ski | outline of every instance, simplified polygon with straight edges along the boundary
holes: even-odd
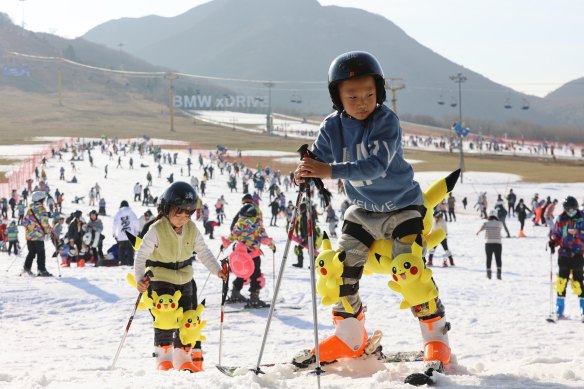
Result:
[[[406,352],[400,351],[402,352],[391,352],[379,357],[377,354],[365,355],[359,358],[360,359],[376,358],[383,363],[415,362],[423,361],[423,351],[414,351]],[[228,366],[216,365],[217,369],[227,376],[232,377],[247,374],[247,372],[251,371],[255,372],[256,370],[252,368],[247,368],[239,366]],[[292,366],[295,372],[301,372],[309,370],[314,366],[311,364],[304,367],[299,367],[290,362],[278,362],[274,363],[268,363],[260,365],[262,367],[287,366]],[[321,363],[322,366],[330,365],[339,361],[332,361],[328,363]]]
[[[550,323],[556,324],[560,321],[580,321],[584,324],[584,314],[580,317],[568,316],[561,316],[559,317],[555,314],[546,317],[546,321]]]
[[[225,313],[236,313],[247,312],[258,311],[271,308],[270,307],[269,305],[265,307],[262,307],[255,308],[247,307],[249,308],[243,307],[239,309],[235,309],[225,310]],[[275,310],[282,309],[300,310],[302,307],[295,305],[277,305],[275,309]]]

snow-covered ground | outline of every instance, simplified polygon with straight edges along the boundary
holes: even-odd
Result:
[[[0,330],[3,346],[0,355],[0,387],[21,388],[98,388],[297,388],[316,387],[316,377],[304,374],[294,375],[287,366],[269,369],[266,375],[256,376],[252,373],[229,379],[214,368],[218,360],[220,280],[212,275],[201,297],[208,301],[203,317],[207,322],[204,334],[205,371],[197,374],[172,371],[160,372],[154,370],[152,321],[148,312],[138,311],[116,368],[109,369],[132,310],[137,293],[124,281],[129,267],[69,268],[59,270],[47,242],[47,268],[56,276],[52,278],[18,277],[25,257],[19,257],[9,270],[13,257],[0,252]],[[517,238],[519,223],[513,218],[507,222],[514,238],[503,240],[503,280],[488,280],[485,275],[484,236],[474,236],[482,224],[472,207],[479,192],[486,191],[492,206],[498,193],[507,193],[511,188],[528,203],[534,192],[560,200],[569,193],[582,200],[584,184],[533,184],[516,182],[518,176],[467,172],[453,193],[457,200],[458,222],[449,223],[449,245],[454,255],[456,267],[432,269],[452,328],[449,337],[454,357],[446,375],[438,376],[439,387],[449,388],[493,387],[502,388],[580,388],[584,386],[584,324],[579,322],[578,299],[569,291],[565,312],[574,319],[548,325],[545,319],[550,307],[550,255],[545,251],[547,229],[527,224],[527,238]],[[138,216],[147,209],[133,202],[133,185],[138,181],[145,184],[148,169],[154,176],[154,194],[158,195],[166,186],[165,177],[174,171],[175,179],[189,179],[180,175],[180,166],[186,171],[186,152],[180,153],[178,166],[164,165],[163,178],[158,178],[152,157],[134,157],[135,170],[128,170],[128,157],[123,158],[124,169],[115,169],[116,162],[94,150],[95,167],[90,167],[87,158],[77,163],[79,184],[58,181],[59,168],[64,165],[68,180],[72,175],[67,153],[62,163],[49,158],[47,172],[53,192],[56,188],[65,193],[64,210],[67,214],[79,208],[85,215],[95,207],[70,202],[75,195],[88,197],[89,187],[98,182],[107,201],[108,216],[103,217],[106,249],[114,243],[111,232],[112,218],[122,200],[128,200]],[[280,294],[286,304],[302,305],[302,310],[278,309],[275,313],[262,362],[288,361],[296,352],[313,346],[312,319],[309,270],[290,267],[296,258],[290,250]],[[421,350],[421,338],[418,324],[408,311],[399,309],[400,297],[387,287],[388,276],[375,275],[362,278],[360,293],[368,308],[366,326],[370,333],[377,328],[384,332],[383,346],[386,351]],[[422,363],[381,364],[369,361],[345,361],[326,368],[321,382],[324,388],[401,388],[404,376],[420,370]],[[255,367],[268,310],[226,314],[224,329],[223,364]],[[264,257],[262,268],[267,282],[261,297],[269,301],[273,292],[273,269],[279,270],[286,238],[285,221],[280,219],[277,227],[265,226],[278,245],[274,265],[271,252]],[[240,207],[242,192],[230,193],[226,185],[227,177],[216,169],[203,200],[212,208],[221,193],[227,198],[226,213],[229,222]],[[330,308],[318,304],[320,339],[332,331]],[[219,252],[220,238],[228,233],[228,223],[215,229],[215,240],[206,240],[212,251]],[[449,172],[418,173],[417,178],[423,188]],[[201,264],[195,264],[195,277],[200,290],[208,273]],[[342,200],[332,182],[328,182],[337,211]],[[261,205],[267,220],[269,216],[268,196],[265,192]],[[195,152],[193,174],[201,179]],[[462,210],[461,199],[466,196],[469,202],[468,210]],[[286,191],[287,200],[295,200],[296,192]],[[106,164],[110,166],[108,178],[104,180],[103,171]],[[441,262],[440,248],[434,262]],[[327,228],[321,216],[320,228]],[[142,162],[150,167],[139,168]]]

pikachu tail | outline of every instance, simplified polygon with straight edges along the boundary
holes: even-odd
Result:
[[[453,190],[462,170],[458,169],[450,174],[446,177],[438,180],[431,185],[424,193],[425,204],[428,209],[432,209],[445,198],[447,194]]]

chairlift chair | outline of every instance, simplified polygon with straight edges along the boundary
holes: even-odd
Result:
[[[451,99],[450,106],[454,108],[455,106],[456,108],[458,104],[456,98],[452,97]]]
[[[524,110],[528,110],[530,107],[529,103],[527,99],[523,99],[522,102],[523,103],[521,109]]]
[[[437,101],[438,105],[444,105],[445,103],[444,101],[443,96],[441,93]]]
[[[507,109],[511,109],[512,107],[511,102],[509,97],[505,99],[504,108]]]

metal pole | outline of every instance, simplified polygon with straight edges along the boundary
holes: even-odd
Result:
[[[282,260],[279,271],[278,277],[275,286],[269,313],[259,354],[256,367],[254,371],[257,374],[263,373],[260,368],[262,358],[273,314],[276,304],[277,298],[284,272],[288,254],[292,239],[292,237],[297,221],[298,210],[302,199],[303,192],[303,188],[300,187],[292,220],[288,233],[288,237],[286,243]]]
[[[462,103],[461,84],[468,79],[459,72],[455,75],[450,77],[451,80],[458,84],[459,100],[458,99],[459,111],[459,125],[462,126]],[[460,182],[463,183],[464,162],[463,145],[463,137],[461,133],[459,136],[459,148],[460,152],[459,167],[461,171],[460,176]]]
[[[227,264],[227,260],[223,259],[221,262],[223,271],[227,274],[227,280],[223,281],[222,294],[221,306],[220,325],[220,333],[219,350],[219,354],[218,363],[221,367],[222,355],[223,335],[224,313],[225,304],[229,287],[229,274]]]
[[[320,389],[320,375],[324,372],[321,368],[319,350],[318,323],[318,318],[316,300],[316,285],[315,268],[314,247],[312,217],[311,189],[309,182],[306,185],[307,210],[308,224],[308,243],[309,257],[311,281],[312,308],[313,314],[313,328],[315,348],[316,365],[315,372],[317,379],[317,385]]]
[[[179,77],[178,76],[172,73],[166,73],[165,78],[169,80],[169,102],[170,124],[170,131],[173,132],[175,131],[174,126],[174,84],[173,86],[174,80],[175,80]]]
[[[138,293],[138,296],[136,300],[132,314],[130,317],[128,322],[124,333],[118,348],[110,369],[110,371],[114,369],[119,356],[125,342],[125,340],[127,336],[132,322],[137,310],[141,297],[142,293]]]
[[[270,81],[264,83],[264,85],[268,87],[268,111],[266,119],[266,130],[268,134],[271,134],[272,130],[272,114],[271,93],[271,89],[274,85],[274,83]]]

